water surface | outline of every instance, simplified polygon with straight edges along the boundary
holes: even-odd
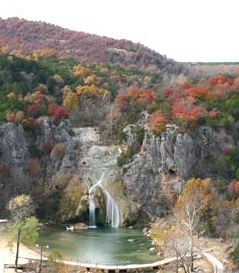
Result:
[[[48,228],[41,233],[38,243],[42,245],[49,245],[49,251],[56,250],[60,252],[64,259],[80,262],[116,265],[135,264],[140,264],[154,262],[157,260],[156,253],[152,253],[149,249],[152,247],[149,239],[143,234],[142,230],[138,229],[116,228],[98,228],[85,230],[82,234],[66,231],[66,228]]]

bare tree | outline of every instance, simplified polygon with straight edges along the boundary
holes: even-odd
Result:
[[[179,267],[183,267],[185,273],[190,273],[191,271],[191,261],[188,256],[191,250],[190,237],[189,239],[188,234],[185,229],[182,229],[180,224],[176,224],[169,229],[166,236],[164,244],[165,244],[165,251],[164,251],[167,256],[176,257],[176,272],[178,272],[179,268]]]

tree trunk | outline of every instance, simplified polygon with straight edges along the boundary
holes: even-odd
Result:
[[[19,249],[20,242],[21,228],[21,226],[18,230],[17,237],[17,247],[16,251],[15,264],[15,272],[17,272],[18,264]]]
[[[194,264],[194,243],[193,232],[191,232],[191,239],[190,248],[191,246],[190,253],[190,264],[191,262],[190,267],[191,272],[193,272]]]

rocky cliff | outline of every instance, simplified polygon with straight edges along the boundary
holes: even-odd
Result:
[[[38,208],[41,212],[44,205],[44,211],[53,204],[52,211],[49,209],[51,213],[57,208],[57,201],[48,197],[59,190],[59,186],[64,187],[58,176],[62,173],[69,178],[70,169],[74,168],[76,156],[74,143],[70,135],[71,129],[66,120],[57,126],[47,118],[39,118],[37,126],[33,129],[29,128],[25,131],[22,126],[11,123],[7,123],[0,126],[0,178],[1,184],[0,197],[1,201],[0,214],[4,213],[5,206],[11,197],[24,193],[32,195]]]
[[[214,131],[211,127],[200,127],[193,135],[187,132],[181,132],[177,126],[172,125],[168,125],[166,131],[159,136],[152,134],[145,128],[145,135],[141,150],[130,164],[126,165],[122,173],[122,177],[125,187],[125,195],[132,200],[132,203],[138,204],[134,217],[129,217],[132,221],[134,218],[136,222],[144,221],[148,218],[152,221],[157,217],[166,215],[170,210],[182,188],[187,180],[193,177],[207,178],[216,175],[213,171],[213,165],[226,149],[234,146],[234,142],[232,136],[228,135],[222,127]],[[133,137],[131,133],[132,125],[125,129],[129,144],[132,142]]]
[[[94,144],[99,146],[103,145],[98,132],[95,128],[73,129],[68,121],[62,122],[57,126],[51,122],[49,118],[40,118],[36,131],[24,130],[22,126],[9,123],[1,125],[0,130],[0,198],[1,202],[0,215],[4,215],[4,207],[11,197],[23,193],[31,194],[37,206],[38,216],[47,219],[62,221],[89,221],[89,209],[88,190],[86,180],[86,155]],[[105,187],[115,201],[119,208],[120,222],[122,226],[141,224],[155,219],[168,213],[185,183],[190,177],[199,177],[204,178],[213,176],[213,164],[226,148],[234,147],[234,139],[222,128],[214,130],[210,127],[201,127],[193,134],[181,131],[177,126],[169,125],[163,133],[157,136],[148,131],[147,122],[141,122],[140,126],[144,127],[145,134],[140,152],[135,155],[132,161],[120,169],[115,164],[115,170],[111,183],[106,183]],[[106,213],[103,207],[106,202],[105,198],[98,197],[97,206],[98,220],[102,223]],[[133,125],[128,125],[124,130],[127,138],[126,142],[131,145],[135,140]],[[106,152],[96,159],[104,163],[104,157],[108,156]],[[72,187],[72,179],[77,182]],[[97,157],[96,153],[90,157]],[[69,187],[72,191],[69,195]]]

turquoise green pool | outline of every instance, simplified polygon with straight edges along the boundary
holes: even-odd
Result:
[[[49,245],[49,251],[56,250],[60,252],[64,259],[73,261],[80,262],[116,265],[135,264],[139,264],[155,262],[157,260],[157,256],[155,252],[149,251],[152,246],[150,240],[143,234],[142,230],[138,229],[116,228],[98,228],[85,230],[82,234],[66,231],[66,228],[48,228],[41,232],[37,243],[41,245]]]

